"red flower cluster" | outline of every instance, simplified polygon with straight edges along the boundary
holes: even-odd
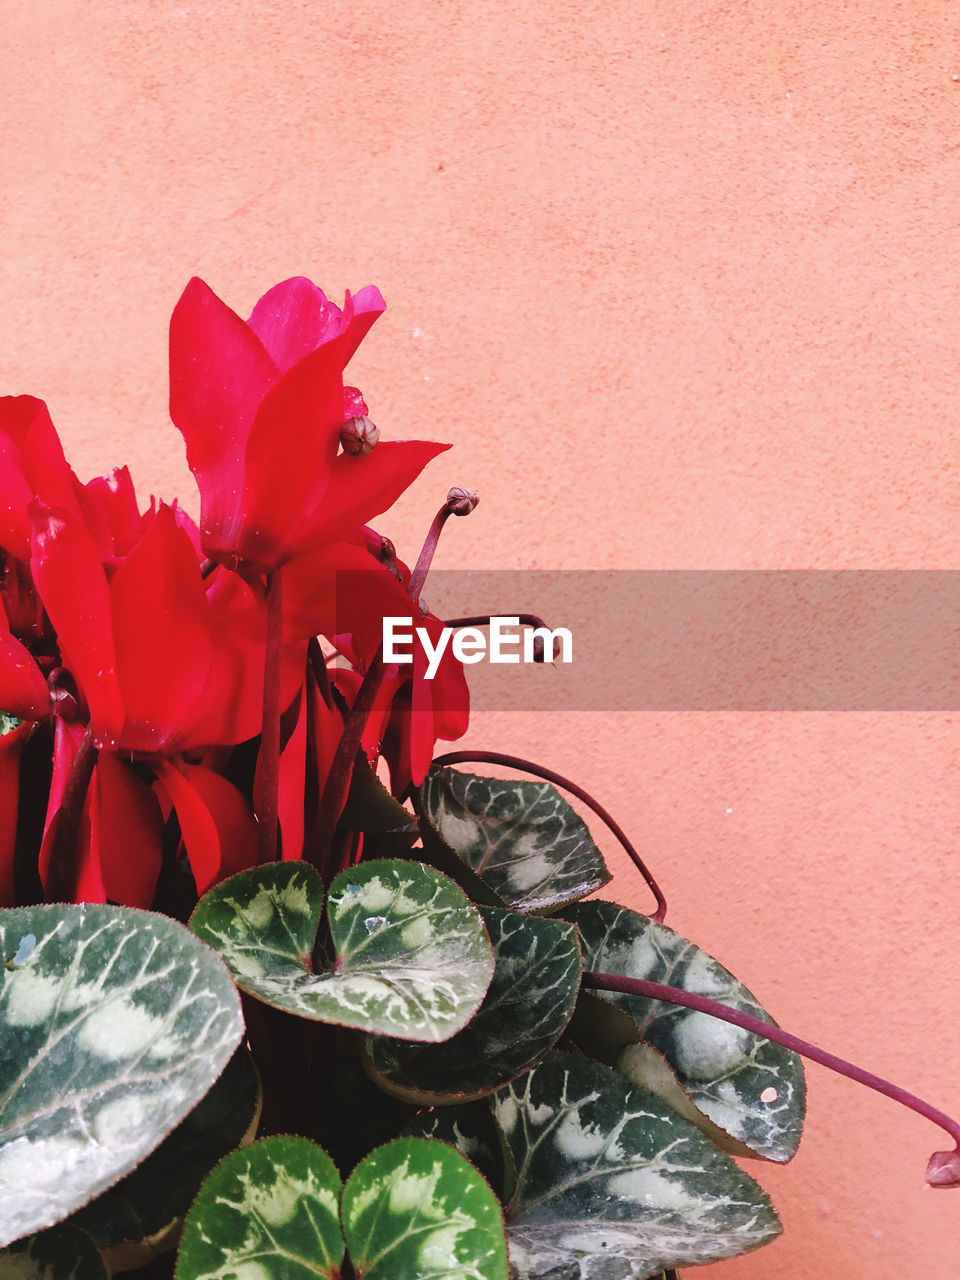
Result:
[[[0,398],[0,707],[15,722],[0,739],[0,906],[59,896],[153,906],[161,886],[188,868],[198,892],[262,856],[264,824],[279,832],[283,858],[300,858],[320,820],[327,779],[365,678],[370,711],[359,737],[371,761],[384,751],[396,794],[423,779],[437,737],[457,737],[466,728],[467,700],[462,668],[448,657],[430,689],[421,667],[383,670],[378,658],[383,616],[412,610],[408,570],[381,549],[389,545],[368,527],[447,445],[416,441],[378,443],[359,390],[343,385],[343,369],[385,304],[376,288],[363,289],[338,309],[306,278],[281,282],[260,300],[245,323],[198,280],[190,281],[171,322],[171,416],[182,433],[202,500],[199,530],[175,502],[140,508],[126,467],[82,485],[70,468],[44,403],[29,396]],[[329,676],[325,654],[342,657]]]

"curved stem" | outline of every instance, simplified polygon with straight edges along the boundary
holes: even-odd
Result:
[[[536,763],[504,753],[480,751],[455,751],[438,757],[433,763],[438,766],[475,762],[497,764],[534,774],[566,790],[581,800],[602,820],[628,854],[656,899],[657,907],[651,918],[662,922],[666,915],[667,903],[664,895],[638,853],[620,826],[604,807],[579,785],[559,774]]]
[[[656,982],[606,973],[586,972],[583,977],[584,987],[656,999],[683,1006],[727,1022],[774,1042],[900,1103],[936,1124],[949,1134],[960,1152],[960,1124],[945,1113],[900,1087],[776,1026],[769,1022],[701,995]]]
[[[490,625],[494,615],[485,614],[469,616],[446,620],[445,624],[448,628],[455,629],[471,627],[486,627]],[[545,621],[535,614],[510,614],[511,619],[515,618],[519,626],[549,631],[550,629]],[[534,662],[547,662],[545,650],[541,637],[535,637],[533,641],[541,640],[540,650],[535,649]]]
[[[52,839],[50,857],[47,871],[44,897],[46,902],[71,902],[75,900],[78,871],[76,850],[83,809],[97,756],[92,727],[88,727],[72,762],[59,809],[54,820],[56,824]]]
[[[428,532],[414,569],[409,580],[408,593],[413,603],[419,605],[420,594],[432,562],[444,524],[453,513],[449,503],[445,503],[436,514]]]
[[[281,724],[282,596],[282,568],[277,567],[268,575],[266,589],[267,625],[264,666],[263,709],[257,794],[255,798],[255,809],[258,820],[258,864],[276,861],[278,840],[278,807]]]
[[[366,672],[341,734],[321,796],[310,841],[303,856],[323,873],[329,857],[335,829],[347,795],[357,754],[361,747],[362,734],[374,705],[385,671],[381,646]]]

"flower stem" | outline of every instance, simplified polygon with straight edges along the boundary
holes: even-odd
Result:
[[[463,516],[468,514],[476,507],[477,495],[471,490],[455,487],[449,491],[446,501],[437,513],[430,527],[408,585],[408,593],[414,604],[419,604],[420,594],[432,562],[444,524],[451,515]]]
[[[266,588],[267,622],[263,690],[263,711],[257,792],[255,806],[258,822],[258,865],[275,861],[277,856],[278,834],[279,761],[280,755],[281,719],[282,592],[282,568],[277,567],[268,574]]]
[[[447,627],[453,629],[473,627],[488,627],[492,620],[492,614],[461,617],[444,621]],[[530,614],[510,614],[511,619],[516,619],[518,625],[546,631],[550,630],[545,621],[537,616]],[[551,660],[545,655],[545,648],[541,637],[535,635],[534,640],[535,645],[534,662],[546,662]]]
[[[583,977],[584,987],[660,1000],[689,1008],[727,1022],[774,1042],[900,1103],[941,1127],[955,1142],[960,1154],[960,1123],[923,1100],[898,1086],[776,1026],[769,1022],[705,996],[657,982],[605,973],[586,972]],[[941,1179],[932,1185],[946,1186],[958,1184]]]
[[[92,727],[87,727],[71,765],[59,810],[56,815],[46,879],[44,897],[47,902],[71,902],[75,900],[78,874],[76,850],[83,809],[97,756]]]
[[[347,795],[357,754],[361,747],[362,734],[374,705],[385,671],[381,645],[365,674],[339,740],[320,799],[311,838],[304,851],[304,856],[323,874],[330,855],[335,829]]]
[[[495,752],[479,751],[455,751],[436,758],[433,763],[439,767],[461,763],[479,762],[501,765],[534,774],[568,791],[592,809],[618,840],[628,854],[656,899],[656,909],[650,918],[661,922],[666,916],[667,903],[664,895],[638,853],[620,826],[603,806],[579,785],[559,774],[538,764],[512,755]]]

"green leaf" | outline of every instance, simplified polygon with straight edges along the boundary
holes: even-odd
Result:
[[[703,1013],[665,1002],[603,991],[594,993],[599,1001],[628,1015],[633,1025],[621,1043],[621,1056],[609,1059],[626,1079],[651,1089],[732,1154],[757,1156],[783,1163],[795,1154],[802,1132],[805,1109],[805,1083],[801,1058],[783,1047]],[[613,903],[589,902],[565,910],[562,915],[579,926],[585,969],[660,982],[702,995],[768,1020],[769,1016],[753,996],[728,970],[686,938],[664,925]],[[589,1052],[590,1042],[575,1029],[574,1034]]]
[[[341,828],[373,834],[392,832],[415,826],[415,816],[401,805],[382,784],[362,753],[359,753],[352,774],[347,798],[338,823]]]
[[[323,897],[322,881],[312,866],[302,863],[276,863],[243,872],[217,886],[200,901],[190,923],[196,933],[220,952],[241,988],[262,1001],[300,1016],[380,1034],[436,1042],[448,1039],[463,1027],[478,1008],[489,985],[495,962],[480,916],[460,889],[434,869],[412,861],[382,860],[350,868],[334,879],[328,897],[328,929],[335,956],[330,972],[312,973],[311,959]]]
[[[242,1036],[243,1024],[237,991],[221,961],[181,925],[162,916],[123,907],[59,904],[0,911],[0,953],[8,963],[0,969],[0,1245],[58,1221],[101,1193],[142,1161],[200,1100],[219,1075]]]
[[[452,1147],[428,1139],[400,1138],[371,1153],[350,1176],[343,1193],[342,1217],[350,1258],[357,1275],[374,1280],[506,1280],[508,1273],[502,1214],[498,1200],[477,1170]]]
[[[243,1047],[236,1052],[211,1090],[185,1119],[137,1169],[90,1204],[79,1210],[70,1220],[88,1232],[101,1250],[155,1236],[186,1213],[204,1179],[216,1162],[240,1144],[256,1124],[260,1107],[260,1087],[256,1068],[248,1051]]]
[[[422,812],[434,831],[495,894],[501,904],[525,912],[546,912],[595,892],[611,878],[585,824],[550,783],[477,776],[450,768],[431,768],[421,790]]]
[[[570,1280],[613,1274],[620,1280],[641,1280],[664,1268],[713,1262],[757,1248],[778,1235],[781,1226],[766,1194],[725,1155],[648,1091],[627,1084],[602,1064],[556,1051],[530,1073],[494,1095],[494,1111],[517,1166],[517,1189],[508,1211],[510,1258],[520,1280],[556,1274]]]
[[[187,1217],[177,1259],[176,1280],[315,1280],[319,1277],[337,1278],[345,1249],[338,1216],[341,1181],[334,1164],[322,1148],[302,1137],[268,1137],[225,1157],[205,1181]]]
[[[0,1252],[0,1276],[5,1280],[108,1280],[109,1274],[103,1259],[90,1237],[76,1226],[61,1224],[46,1231],[18,1241]]]
[[[18,727],[24,722],[7,712],[0,711],[0,736],[4,736]]]
[[[368,1037],[364,1050],[371,1072],[382,1087],[409,1101],[435,1106],[445,1100],[470,1101],[489,1094],[540,1061],[563,1032],[573,1012],[579,988],[581,956],[574,926],[494,908],[479,908],[497,957],[494,977],[479,1012],[461,1032],[441,1045],[422,1045],[385,1037]]]
[[[500,1132],[487,1102],[475,1102],[457,1106],[447,1106],[423,1111],[406,1126],[403,1136],[430,1138],[445,1142],[454,1147],[472,1163],[503,1200],[508,1179],[505,1164],[507,1155]]]

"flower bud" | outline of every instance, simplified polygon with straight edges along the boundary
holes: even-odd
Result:
[[[479,501],[479,496],[475,491],[461,486],[454,486],[447,494],[447,507],[452,514],[459,516],[466,516],[474,510]]]
[[[380,438],[379,428],[366,416],[352,418],[346,421],[341,428],[340,441],[345,453],[356,456],[371,453]]]
[[[931,1187],[940,1188],[960,1187],[960,1148],[952,1151],[942,1151],[934,1152],[929,1161],[926,1172],[926,1181]]]

